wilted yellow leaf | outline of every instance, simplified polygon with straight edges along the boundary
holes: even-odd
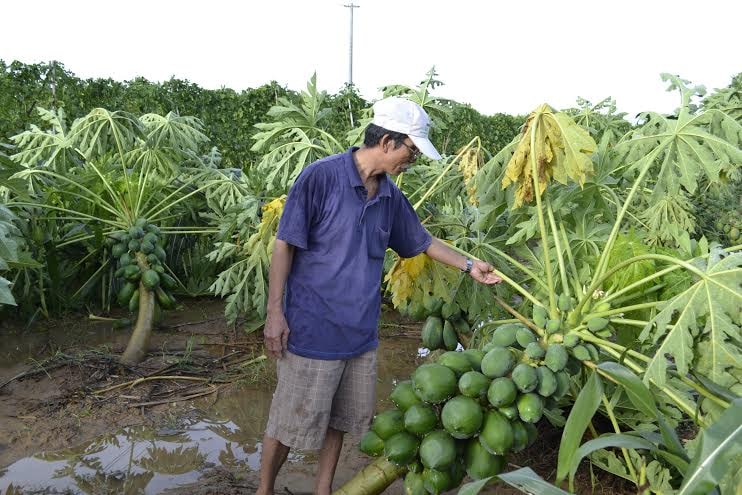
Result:
[[[597,146],[587,131],[578,125],[566,114],[555,111],[545,103],[528,116],[522,137],[506,169],[502,184],[503,189],[512,184],[517,185],[513,207],[516,208],[535,199],[533,168],[534,162],[537,174],[538,196],[542,195],[551,179],[566,185],[570,179],[582,186],[593,171],[591,156]],[[530,148],[533,139],[534,150]]]
[[[467,192],[468,199],[469,203],[475,206],[479,205],[476,196],[476,187],[474,178],[479,170],[483,163],[483,159],[480,145],[475,148],[472,147],[465,150],[459,162],[458,168],[462,173]]]
[[[422,302],[424,297],[429,294],[447,301],[452,298],[451,290],[456,284],[460,275],[459,271],[448,266],[434,261],[424,253],[412,258],[402,258],[397,260],[386,275],[387,289],[392,295],[392,302],[396,308],[406,307],[411,300]]]

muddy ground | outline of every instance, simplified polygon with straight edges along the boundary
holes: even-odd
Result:
[[[0,354],[0,493],[111,493],[230,494],[253,493],[257,484],[262,432],[265,426],[275,374],[272,361],[261,359],[260,331],[250,334],[227,325],[223,318],[223,301],[194,300],[185,302],[180,310],[169,312],[150,343],[150,357],[136,368],[123,368],[115,361],[127,342],[129,330],[112,330],[109,322],[93,322],[82,316],[35,324],[27,329],[12,321],[0,325],[6,344]],[[420,324],[402,319],[394,312],[385,312],[382,318],[378,393],[380,410],[390,407],[388,396],[396,382],[407,378],[412,370],[424,360],[417,355]],[[537,444],[510,459],[511,467],[529,466],[545,478],[553,478],[561,431],[542,423]],[[291,456],[279,476],[276,493],[289,494],[310,493],[318,460],[315,452],[295,452]],[[357,450],[357,438],[347,437],[334,485],[339,488],[370,461]],[[580,493],[632,493],[628,486],[613,477],[601,476],[591,482],[587,470],[580,475]],[[519,493],[506,487],[495,486],[481,493]],[[402,493],[400,480],[385,493]],[[185,375],[195,380],[162,379]]]

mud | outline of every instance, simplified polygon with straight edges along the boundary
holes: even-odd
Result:
[[[0,369],[0,384],[22,372],[35,369],[33,361],[60,355],[74,357],[79,349],[105,343],[107,347],[93,351],[53,369],[54,361],[47,361],[47,371],[12,382],[0,389],[0,493],[191,494],[254,494],[257,485],[262,436],[267,420],[275,373],[270,361],[233,383],[221,385],[217,391],[196,400],[141,407],[131,407],[168,392],[171,384],[149,383],[100,395],[91,392],[127,380],[159,371],[176,360],[187,358],[191,366],[196,362],[217,361],[252,344],[259,353],[259,334],[246,335],[227,326],[222,317],[222,301],[187,301],[183,310],[169,313],[163,327],[153,338],[149,360],[136,369],[121,369],[114,357],[123,350],[129,332],[111,330],[101,323],[92,324],[83,318],[67,320],[32,330],[39,334],[26,341],[21,331],[14,349],[4,348]],[[398,381],[406,378],[423,359],[418,356],[419,324],[404,321],[395,313],[385,313],[382,322],[377,391],[379,411],[392,406],[387,397]],[[318,461],[316,452],[292,452],[277,480],[276,492],[287,495],[311,492]],[[553,477],[561,431],[543,425],[536,445],[511,459],[512,467],[526,464],[545,477]],[[338,489],[370,461],[357,450],[358,438],[346,436],[334,486]],[[630,493],[612,477],[597,485],[593,493]],[[500,485],[486,488],[482,493],[519,493]],[[587,472],[580,478],[581,492],[591,492]],[[400,479],[385,492],[390,494],[403,493]],[[242,348],[229,344],[239,342]]]

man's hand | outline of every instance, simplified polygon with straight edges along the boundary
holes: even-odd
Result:
[[[470,274],[472,278],[481,283],[489,285],[501,283],[502,279],[494,273],[494,268],[489,263],[479,260],[473,260],[473,265]]]
[[[284,315],[282,311],[269,311],[267,315],[266,321],[263,332],[266,350],[269,356],[274,358],[278,358],[282,357],[283,353],[287,348],[287,341],[289,333],[289,329]]]

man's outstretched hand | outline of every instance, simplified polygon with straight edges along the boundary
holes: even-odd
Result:
[[[289,329],[284,315],[282,311],[276,311],[274,312],[268,312],[263,332],[266,350],[269,356],[273,358],[279,358],[283,356],[283,352],[287,349],[287,341],[289,333]]]
[[[501,283],[503,279],[496,275],[494,271],[494,267],[488,263],[480,260],[474,260],[470,275],[473,278],[480,283],[489,285]]]

